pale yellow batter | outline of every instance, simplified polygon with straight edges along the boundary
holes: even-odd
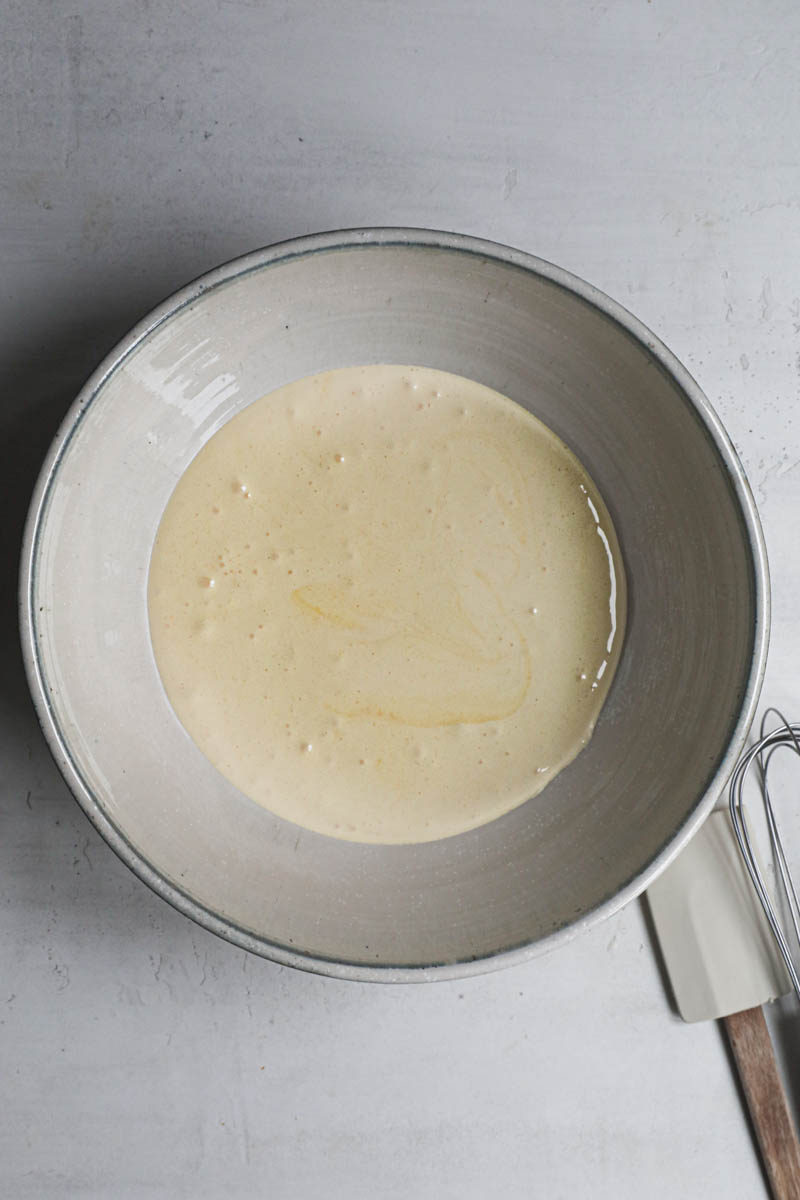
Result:
[[[229,421],[204,447],[181,478],[166,508],[153,552],[149,585],[150,624],[156,659],[169,699],[185,728],[216,767],[252,799],[298,825],[339,838],[382,843],[418,842],[457,834],[500,816],[541,790],[587,743],[614,674],[625,624],[625,585],[615,533],[601,498],[579,461],[549,429],[508,398],[467,379],[426,368],[382,365],[341,369],[297,381],[266,396]]]

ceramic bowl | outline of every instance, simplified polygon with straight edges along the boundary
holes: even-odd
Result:
[[[377,229],[322,234],[262,250],[213,271],[160,306],[124,339],[84,387],[54,440],[32,502],[21,570],[22,634],[30,683],[44,731],[69,785],[102,835],[140,877],[181,911],[236,944],[284,963],[346,978],[397,981],[460,976],[518,961],[569,939],[641,892],[707,815],[744,742],[763,674],[768,632],[768,578],[762,534],[742,469],[720,423],[689,373],[635,318],[584,282],[529,255],[468,237],[426,231]],[[590,745],[541,794],[497,821],[460,836],[420,845],[384,847],[349,843],[304,831],[252,803],[214,769],[178,723],[160,683],[149,638],[146,588],[153,537],[176,481],[206,440],[239,409],[290,380],[329,368],[377,362],[426,365],[474,378],[526,406],[561,436],[585,464],[604,496],[619,535],[629,587],[628,625],[620,667]]]

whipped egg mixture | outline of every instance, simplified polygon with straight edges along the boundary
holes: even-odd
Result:
[[[183,726],[216,768],[256,802],[300,826],[335,837],[365,842],[412,843],[455,835],[501,816],[540,791],[587,744],[614,675],[624,631],[625,583],[617,540],[607,510],[581,463],[549,429],[520,406],[477,382],[424,367],[378,365],[334,370],[281,387],[235,416],[210,439],[179,480],[161,521],[149,570],[149,614],[155,658],[169,699]]]

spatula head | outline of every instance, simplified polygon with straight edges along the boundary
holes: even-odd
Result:
[[[647,897],[681,1017],[688,1022],[722,1017],[766,1002],[790,991],[790,981],[741,856],[727,812],[715,810],[679,856],[648,889]]]

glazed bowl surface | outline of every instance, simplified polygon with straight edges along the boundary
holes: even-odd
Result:
[[[129,334],[86,384],[55,439],[33,498],[23,555],[21,589],[23,647],[33,695],[50,746],[75,795],[104,837],[141,878],[184,913],[241,946],[287,964],[346,978],[397,981],[456,977],[512,963],[567,940],[641,892],[705,818],[744,743],[763,675],[769,624],[768,574],[762,534],[745,476],[721,424],[687,371],[634,317],[585,282],[524,253],[464,236],[416,230],[370,229],[316,235],[253,253],[212,272],[165,302]],[[623,658],[588,748],[538,796],[497,821],[456,837],[406,847],[353,844],[302,830],[251,802],[215,770],[181,727],[161,686],[149,636],[146,589],[150,556],[161,514],[179,477],[208,438],[243,407],[288,381],[334,367],[371,363],[421,364],[477,379],[530,409],[576,452],[601,490],[619,535],[628,583],[628,616]]]

